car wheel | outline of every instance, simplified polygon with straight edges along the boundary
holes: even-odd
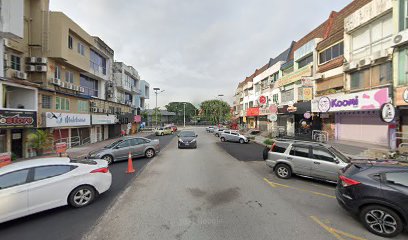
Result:
[[[288,165],[284,164],[279,164],[276,166],[275,173],[279,178],[288,179],[291,177],[292,173],[291,169]]]
[[[161,136],[164,136],[164,133],[161,133]]]
[[[239,143],[244,144],[245,143],[244,139],[240,139],[239,142]]]
[[[364,208],[360,213],[360,219],[363,223],[366,228],[371,232],[377,235],[384,237],[394,237],[401,233],[403,229],[403,223],[401,219],[396,212],[388,208],[382,206],[376,205],[372,205]]]
[[[76,208],[78,208],[86,206],[93,202],[95,198],[96,192],[94,188],[90,186],[86,185],[84,185],[76,188],[70,193],[69,198],[68,200],[70,205]]]
[[[221,141],[224,142],[226,141],[224,137],[221,137]]]
[[[263,160],[269,159],[268,158],[268,154],[270,150],[270,148],[269,147],[265,147],[263,151]]]
[[[146,149],[145,155],[147,158],[151,158],[154,157],[155,153],[156,152],[152,149],[148,149],[147,151]]]
[[[107,161],[109,165],[113,163],[113,157],[110,155],[104,155],[102,158],[102,159]]]

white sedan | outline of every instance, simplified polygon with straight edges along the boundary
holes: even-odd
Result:
[[[88,205],[94,200],[97,195],[106,191],[111,187],[112,177],[108,169],[108,163],[104,160],[72,160],[66,157],[55,157],[53,158],[44,158],[17,162],[0,168],[0,223],[46,210],[69,204],[74,207],[83,207]]]

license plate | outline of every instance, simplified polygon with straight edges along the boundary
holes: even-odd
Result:
[[[185,143],[186,146],[190,145],[188,144],[190,143]]]

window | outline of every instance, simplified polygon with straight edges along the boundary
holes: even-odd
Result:
[[[408,84],[408,48],[403,48],[405,49],[401,49],[398,54],[399,59],[398,62],[398,85],[404,85]]]
[[[57,166],[48,166],[36,167],[34,170],[34,181],[36,181],[61,175],[70,171],[74,169],[75,168],[74,166],[66,165],[61,165]]]
[[[42,95],[42,108],[45,109],[51,109],[52,107],[52,96],[46,95]]]
[[[273,103],[278,103],[278,94],[273,94]]]
[[[392,62],[386,62],[386,63],[372,67],[371,68],[358,71],[351,74],[350,85],[350,90],[362,89],[370,87],[378,86],[390,83],[392,82]]]
[[[324,149],[314,148],[313,151],[313,158],[320,160],[331,162],[334,162],[335,160],[334,156],[331,153]]]
[[[103,56],[96,52],[91,49],[90,52],[90,66],[95,72],[99,72],[105,75],[106,75],[106,58],[103,57]],[[126,74],[125,79],[128,80],[128,76]],[[130,89],[130,85],[129,83],[129,87]]]
[[[58,97],[56,97],[56,110],[60,110],[69,111],[70,109],[70,103],[68,98]]]
[[[296,156],[309,158],[309,149],[308,147],[298,146],[292,146],[291,150],[290,151],[290,155]]]
[[[386,49],[391,47],[392,41],[393,30],[392,21],[392,14],[390,13],[383,17],[364,27],[360,29],[355,31],[351,36],[351,49],[352,61],[357,61],[378,51]]]
[[[343,55],[344,51],[344,44],[345,43],[341,42],[319,53],[319,64],[322,64],[331,60],[335,58]]]
[[[68,38],[68,48],[71,49],[73,48],[73,39],[71,35],[69,35]]]
[[[78,100],[78,111],[81,112],[85,112],[85,113],[89,112],[89,106],[88,101],[86,101]]]
[[[312,62],[313,62],[313,54],[310,55],[302,59],[297,62],[298,64],[298,69],[299,69],[307,65]]]
[[[20,57],[15,55],[11,55],[11,68],[15,70],[20,71],[21,69],[21,59]]]
[[[131,143],[131,146],[138,145],[146,143],[143,139],[138,138],[135,138],[130,140],[131,141],[130,145]]]
[[[83,94],[89,96],[99,97],[98,96],[98,81],[83,75],[80,75],[80,85],[85,88],[83,89],[85,90]]]
[[[274,152],[279,153],[284,153],[289,145],[290,144],[285,143],[277,142],[276,143],[272,145],[272,149],[270,149]]]
[[[74,74],[72,72],[68,71],[66,71],[65,74],[65,81],[70,83],[74,83]]]
[[[294,89],[290,89],[292,90],[289,90],[281,92],[281,100],[282,102],[286,102],[293,101],[294,99]]]
[[[82,43],[78,42],[78,50],[77,48],[78,53],[79,53],[84,56],[85,54],[85,47]]]
[[[351,74],[350,87],[351,90],[366,88],[370,86],[370,69],[365,69]]]
[[[386,181],[389,183],[402,186],[408,187],[408,172],[404,171],[406,172],[400,172],[386,173],[385,176]]]
[[[61,70],[59,66],[57,65],[55,65],[54,74],[54,78],[57,79],[61,79]]]
[[[255,92],[258,93],[260,92],[261,87],[259,83],[258,83],[256,84],[255,85]]]
[[[11,187],[20,185],[26,183],[28,175],[29,169],[23,169],[25,170],[21,170],[5,174],[1,176],[0,177],[0,189],[3,189]]]
[[[125,140],[127,141],[124,141],[117,145],[119,146],[116,147],[120,148],[123,148],[131,146],[128,144],[130,144],[130,140]]]
[[[270,76],[270,83],[273,83],[277,81],[279,77],[279,72],[276,72]]]

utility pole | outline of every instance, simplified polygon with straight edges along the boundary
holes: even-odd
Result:
[[[222,113],[221,115],[222,106],[220,101],[219,114],[219,125],[221,122],[221,117]],[[220,94],[217,96],[221,99],[219,100],[222,101],[222,97],[225,95],[221,94]]]
[[[165,91],[166,90],[160,90],[160,88],[153,88],[156,98],[155,100],[156,100],[155,115],[155,124],[157,129],[157,123],[158,125],[157,119],[158,121],[157,116],[157,111],[158,113],[157,105],[157,98],[158,94],[159,94]]]
[[[185,127],[185,113],[186,103],[183,103],[184,107],[184,129]]]

